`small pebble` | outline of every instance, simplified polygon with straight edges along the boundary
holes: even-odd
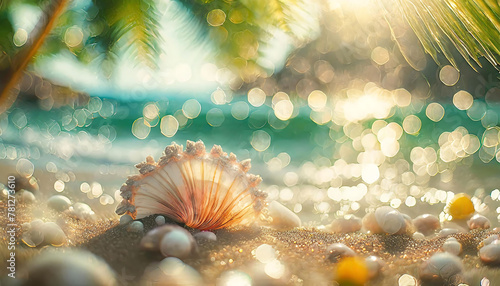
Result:
[[[147,267],[141,280],[140,285],[170,286],[197,286],[204,285],[203,281],[199,273],[194,269],[177,258],[173,257],[169,257],[164,259],[159,263]]]
[[[500,265],[500,242],[499,240],[495,240],[489,244],[484,246],[479,250],[479,254],[480,258],[485,264],[492,265]]]
[[[196,233],[194,236],[194,237],[196,241],[216,241],[217,239],[215,233],[208,231],[201,231],[203,232]]]
[[[177,225],[169,224],[165,224],[167,225],[160,226],[153,229],[146,233],[140,242],[140,247],[145,250],[150,251],[160,251],[160,245],[161,241],[166,234],[174,230],[184,232],[186,236],[190,237],[191,244],[195,246],[195,242],[190,233],[185,229]]]
[[[403,274],[398,280],[398,286],[416,286],[418,285],[417,280],[416,278],[408,274]]]
[[[442,249],[446,252],[450,253],[457,256],[462,252],[462,245],[458,241],[457,239],[453,237],[449,237],[444,243],[442,247]]]
[[[62,212],[66,210],[70,207],[72,203],[71,202],[66,196],[60,195],[54,195],[47,200],[47,206],[50,208],[55,210],[59,212]]]
[[[380,275],[381,271],[385,264],[383,260],[376,256],[370,256],[365,259],[365,263],[367,267],[370,280]]]
[[[120,225],[124,225],[128,224],[133,221],[133,219],[130,215],[126,214],[120,217],[120,221],[119,223]]]
[[[61,228],[56,223],[52,222],[47,222],[43,225],[44,243],[49,244],[53,246],[61,246],[65,244],[67,239],[65,234]]]
[[[491,224],[488,218],[479,214],[476,214],[470,218],[467,222],[469,229],[489,229],[491,226]]]
[[[353,216],[348,217],[350,218],[340,218],[333,220],[331,224],[330,225],[330,231],[334,233],[348,233],[355,232],[360,230],[362,226],[362,223],[360,218]]]
[[[439,218],[433,215],[429,214],[424,214],[419,216],[418,216],[414,219],[413,220],[413,224],[418,232],[422,233],[426,236],[433,234],[436,230],[440,228],[440,223]]]
[[[414,232],[416,233],[413,233],[412,237],[414,238],[412,239],[419,240],[425,239],[425,235],[419,232]]]
[[[484,246],[492,243],[493,241],[498,240],[500,239],[499,235],[496,234],[492,234],[494,235],[491,235],[485,239],[480,243],[480,246]]]
[[[155,220],[156,224],[159,226],[161,226],[165,224],[166,222],[165,217],[161,215],[160,215],[156,217]]]
[[[450,228],[443,228],[438,234],[439,237],[445,237],[452,234],[458,233],[459,231],[458,229]]]
[[[276,201],[272,201],[268,207],[269,214],[272,219],[271,226],[278,230],[289,230],[301,226],[301,221],[299,217],[295,213]]]
[[[436,253],[427,260],[422,263],[420,267],[420,279],[424,282],[429,283],[433,283],[437,285],[443,285],[453,277],[462,273],[464,269],[462,264],[461,259],[456,256],[449,253]]]
[[[376,209],[375,213],[367,213],[363,219],[362,222],[363,227],[370,232],[375,234],[380,233],[394,234],[397,233],[406,227],[406,221],[404,216],[398,211],[390,207],[386,206],[383,206]]]
[[[192,236],[184,231],[182,231],[175,229],[165,234],[161,240],[160,245],[160,250],[162,254],[166,257],[176,257],[180,259],[183,259],[187,257],[191,254],[193,246],[193,240]]]
[[[18,199],[20,203],[27,204],[31,204],[35,202],[36,200],[36,198],[32,192],[26,190],[22,190],[19,192],[15,194],[18,195]]]
[[[356,253],[350,248],[344,244],[340,243],[336,243],[329,245],[326,250],[326,254],[328,259],[332,262],[335,263],[339,261],[341,259],[347,257],[351,257],[356,256]]]
[[[139,233],[144,231],[144,226],[142,222],[138,221],[133,221],[132,224],[131,222],[127,228],[128,233],[129,232],[132,232]]]

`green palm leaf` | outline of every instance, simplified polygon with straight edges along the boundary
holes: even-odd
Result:
[[[500,7],[496,1],[482,0],[393,0],[392,2],[399,8],[399,12],[403,14],[428,54],[439,64],[438,54],[442,53],[454,67],[458,68],[452,52],[454,46],[471,67],[481,66],[479,58],[484,56],[493,66],[498,67],[500,60]]]

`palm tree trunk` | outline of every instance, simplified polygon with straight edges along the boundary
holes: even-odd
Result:
[[[24,47],[13,57],[10,68],[3,78],[3,84],[0,88],[0,113],[2,113],[8,109],[14,102],[17,97],[17,93],[14,89],[28,64],[35,55],[54,26],[55,22],[62,13],[70,0],[52,0],[47,6],[39,21],[30,36]]]

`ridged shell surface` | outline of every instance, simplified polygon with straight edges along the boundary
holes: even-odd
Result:
[[[190,227],[202,230],[210,230],[233,227],[237,225],[247,225],[253,222],[264,206],[266,194],[256,187],[261,181],[261,177],[247,173],[251,166],[250,160],[238,161],[235,155],[223,152],[220,146],[214,145],[210,152],[206,152],[203,142],[187,141],[186,149],[174,143],[166,147],[164,155],[156,163],[150,155],[143,163],[136,165],[141,174],[130,177],[121,188],[122,202],[117,208],[116,212],[120,215],[129,214],[135,219],[146,217],[155,214],[162,214],[174,220],[185,224]]]

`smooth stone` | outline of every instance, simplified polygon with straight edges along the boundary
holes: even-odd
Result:
[[[177,258],[173,257],[169,257],[164,259],[160,262],[147,267],[141,280],[140,285],[171,286],[200,286],[204,284],[200,274],[194,269]]]
[[[139,233],[144,231],[144,226],[142,222],[138,221],[134,221],[128,225],[127,230],[128,232],[132,232]]]
[[[299,217],[295,213],[276,201],[272,201],[268,207],[269,214],[272,219],[271,226],[278,230],[289,230],[301,226],[301,221]]]
[[[398,232],[405,224],[405,220],[402,214],[398,211],[392,208],[387,206],[383,206],[376,209],[375,213],[375,217],[379,225],[383,231],[389,234],[394,234]]]
[[[463,263],[462,265],[461,259],[456,256],[449,253],[436,253],[427,260],[422,263],[420,267],[420,278],[423,282],[430,283],[441,283],[438,285],[443,285],[455,276],[461,274],[464,270]]]
[[[451,228],[443,228],[443,229],[439,231],[438,236],[441,237],[445,237],[449,235],[458,233],[461,232],[457,229]]]
[[[489,229],[491,226],[490,220],[484,216],[483,216],[479,214],[476,214],[470,218],[467,222],[469,229]]]
[[[120,217],[120,221],[119,223],[120,225],[124,225],[128,224],[133,221],[133,219],[130,215],[126,214]]]
[[[374,278],[380,275],[381,271],[385,264],[383,260],[376,256],[370,256],[365,259],[365,263],[368,269],[368,274],[370,279]]]
[[[451,237],[447,239],[446,240],[443,245],[442,248],[444,251],[452,254],[458,256],[462,251],[462,246],[455,237]]]
[[[160,251],[160,244],[163,237],[169,232],[174,230],[183,231],[188,237],[191,234],[187,230],[177,225],[167,224],[162,226],[155,228],[146,233],[140,242],[140,247],[145,250],[150,251]],[[191,239],[191,243],[194,244],[194,239]]]
[[[155,219],[156,224],[159,226],[161,226],[165,224],[166,222],[166,220],[164,216],[159,215],[159,217],[158,215]]]
[[[429,214],[425,214],[418,216],[414,219],[413,220],[413,224],[418,232],[419,232],[427,236],[432,234],[441,227],[440,223],[439,218],[433,215]]]
[[[499,240],[500,239],[499,235],[496,234],[492,234],[494,235],[491,235],[485,239],[479,244],[483,246],[493,243],[495,240]]]
[[[341,259],[345,257],[352,257],[356,256],[356,253],[350,248],[344,244],[340,243],[336,243],[329,245],[326,250],[326,254],[329,261],[336,263]]]
[[[55,195],[50,197],[47,201],[47,206],[50,208],[55,210],[59,212],[62,212],[66,210],[70,207],[72,203],[71,202],[66,196],[60,195]]]
[[[417,286],[418,284],[418,282],[416,278],[408,274],[403,274],[398,280],[398,286]]]
[[[419,232],[415,232],[414,234],[413,232],[412,238],[416,240],[420,240],[425,239],[425,235]]]
[[[191,255],[192,249],[192,237],[189,233],[187,234],[183,231],[177,230],[179,229],[175,229],[165,234],[161,240],[160,245],[160,251],[164,257],[176,257],[180,259],[186,258]]]
[[[18,198],[19,202],[23,204],[32,204],[36,201],[36,197],[35,196],[32,192],[26,190],[22,190],[19,192]]]
[[[500,241],[496,240],[491,243],[482,247],[479,251],[479,256],[481,260],[482,261],[486,264],[493,265],[499,265],[500,263]]]
[[[355,216],[352,216],[348,218],[338,218],[333,220],[329,227],[329,230],[334,233],[348,233],[355,232],[360,230],[362,226],[362,223],[361,219]]]
[[[44,237],[44,243],[49,244],[53,246],[61,246],[65,244],[67,239],[65,234],[61,228],[56,223],[52,222],[47,222],[42,226]]]
[[[217,239],[216,234],[212,232],[208,231],[204,231],[194,234],[194,237],[196,241],[216,241]]]
[[[109,266],[104,261],[88,251],[76,250],[66,250],[62,251],[52,250],[42,252],[31,260],[27,266],[26,282],[21,285],[40,285],[63,286],[71,285],[78,286],[88,285],[97,286],[108,286],[117,285],[115,275]]]

